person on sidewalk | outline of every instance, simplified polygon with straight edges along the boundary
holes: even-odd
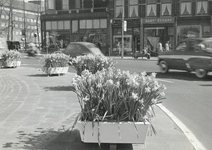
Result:
[[[163,49],[161,41],[159,41],[158,46],[158,50],[159,52],[163,52]]]

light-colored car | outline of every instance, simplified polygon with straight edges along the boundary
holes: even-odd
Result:
[[[70,56],[71,57],[75,57],[81,55],[85,55],[90,53],[94,55],[104,55],[101,51],[95,44],[87,42],[72,42],[68,44],[67,47],[63,50],[60,51],[63,52],[65,54]]]
[[[166,73],[170,70],[168,69],[185,70],[191,73],[193,70],[198,78],[205,78],[208,72],[212,72],[212,38],[188,38],[188,39],[181,41],[174,50],[167,52],[163,52],[159,53],[158,58],[158,64],[162,73]]]

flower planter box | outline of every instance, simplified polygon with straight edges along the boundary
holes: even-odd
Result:
[[[143,122],[119,122],[121,123],[113,122],[98,122],[94,122],[94,125],[92,125],[92,122],[88,122],[78,121],[77,126],[79,130],[82,142],[89,143],[99,143],[97,142],[104,143],[132,143],[143,144],[145,141],[146,136],[149,125],[148,121],[145,125]]]
[[[8,68],[17,67],[21,65],[21,61],[5,61],[3,64],[4,67],[10,67]]]
[[[49,75],[56,74],[64,74],[68,72],[68,68],[70,67],[57,67],[51,68],[43,67],[43,72],[44,72]]]

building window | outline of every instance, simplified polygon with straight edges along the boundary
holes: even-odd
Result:
[[[55,1],[53,0],[48,0],[48,9],[55,9],[55,3],[54,5]]]
[[[80,20],[80,29],[85,29],[86,25],[86,20]]]
[[[124,0],[115,0],[115,17],[117,18],[121,18],[122,17],[122,13],[124,4]]]
[[[63,21],[58,21],[58,29],[63,29],[64,28],[63,23]]]
[[[100,28],[107,28],[107,20],[105,19],[100,19]]]
[[[157,11],[157,0],[147,0],[146,9],[146,16],[149,17],[156,17],[157,13],[156,15]]]
[[[80,29],[91,29],[96,28],[94,29],[101,28],[107,28],[107,20],[105,19],[96,19],[92,20],[80,20]]]
[[[100,28],[100,20],[98,19],[94,19],[93,22],[93,27],[94,29],[99,28]]]
[[[5,16],[3,15],[1,15],[1,19],[5,19]]]
[[[83,8],[93,8],[93,0],[84,0],[82,1],[83,3]]]
[[[80,9],[81,8],[81,4],[79,3],[82,1],[78,0],[75,0],[75,7],[76,9]]]
[[[58,10],[62,10],[62,0],[55,0],[55,9]]]
[[[161,6],[161,16],[171,16],[172,14],[172,7],[171,3],[162,3]]]
[[[54,30],[58,28],[57,23],[57,21],[52,21],[52,29]]]
[[[92,29],[93,25],[93,21],[91,20],[87,20],[86,23],[86,28],[88,29]]]
[[[185,2],[181,1],[180,12],[181,15],[184,16],[191,15],[191,2]]]
[[[47,21],[46,24],[46,30],[52,30],[50,29],[55,30],[59,29],[58,30],[70,29],[70,21],[54,21],[50,22],[52,21]],[[33,27],[36,29],[36,26]]]
[[[72,33],[74,33],[78,31],[78,21],[77,20],[73,20],[72,23]]]
[[[136,18],[134,17],[138,17],[138,0],[129,0],[129,17]]]
[[[148,4],[147,7],[147,17],[155,17],[156,15],[156,4]]]
[[[64,21],[64,29],[69,29],[70,31],[70,21]]]
[[[62,5],[63,9],[64,10],[69,10],[69,0],[63,0],[63,7]]]
[[[198,0],[196,4],[196,8],[197,6],[196,10],[196,14],[199,15],[207,15],[208,13],[208,1],[202,1]]]
[[[203,26],[203,35],[206,36],[210,36],[210,26]]]
[[[1,25],[3,27],[5,27],[6,26],[4,22],[2,22]]]

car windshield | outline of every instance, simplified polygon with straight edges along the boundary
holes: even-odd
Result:
[[[93,54],[98,55],[103,55],[103,54],[99,48],[94,44],[88,44],[87,46]]]
[[[212,53],[212,42],[211,41],[208,41],[204,42],[198,45],[201,46],[202,50],[207,52]]]
[[[87,47],[90,48],[97,48],[96,45],[92,44],[88,44]]]

